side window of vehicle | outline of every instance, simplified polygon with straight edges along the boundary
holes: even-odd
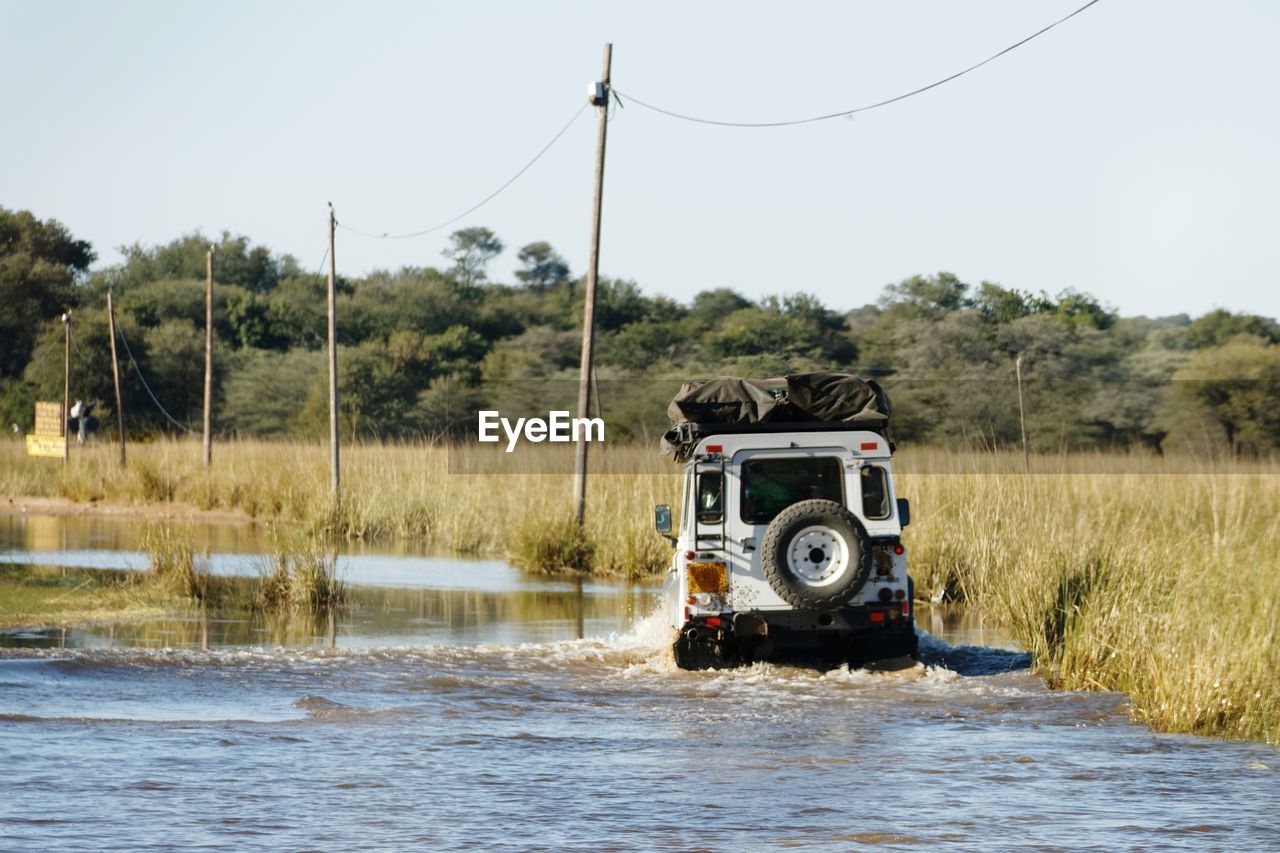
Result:
[[[861,469],[861,489],[863,513],[867,519],[879,520],[886,519],[891,515],[886,470],[878,466],[866,466]]]
[[[697,522],[701,524],[720,524],[723,516],[723,475],[719,472],[700,472],[697,479],[697,499],[696,514]]]

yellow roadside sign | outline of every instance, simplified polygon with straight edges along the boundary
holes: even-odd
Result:
[[[66,439],[62,436],[53,436],[29,434],[25,436],[28,456],[39,457],[63,458],[65,453]]]
[[[63,407],[61,403],[51,402],[35,402],[35,425],[34,434],[38,436],[61,436],[64,431]]]
[[[65,420],[63,414],[63,407],[62,403],[41,401],[35,403],[35,433],[26,435],[26,447],[28,456],[39,457],[64,458],[66,453],[66,439],[64,435]]]

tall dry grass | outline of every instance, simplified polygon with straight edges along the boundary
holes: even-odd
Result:
[[[1280,741],[1280,654],[1275,643],[1280,611],[1280,463],[1098,452],[1034,458],[1028,475],[1019,454],[918,450],[898,454],[898,493],[912,500],[914,521],[905,536],[920,597],[944,594],[1006,626],[1058,687],[1123,690],[1132,696],[1133,714],[1160,729]],[[65,471],[54,461],[24,459],[20,445],[0,445],[0,494],[61,496],[124,503],[180,502],[295,522],[308,534],[355,538],[400,537],[452,551],[504,555],[528,569],[644,574],[662,569],[670,547],[651,530],[653,504],[678,504],[678,469],[650,448],[613,447],[594,457],[585,534],[578,538],[570,519],[572,483],[563,454],[516,454],[517,458],[423,445],[362,445],[344,448],[343,499],[329,500],[326,448],[316,445],[242,442],[217,445],[213,471],[203,471],[195,443],[165,442],[130,448],[130,467],[122,472],[106,446],[76,453]]]
[[[911,499],[914,521],[906,536],[918,594],[959,600],[1004,624],[1060,688],[1120,690],[1131,695],[1134,716],[1164,730],[1280,741],[1280,549],[1280,467],[1271,463],[1094,455],[1036,460],[1033,474],[1023,474],[1021,457],[989,455],[970,457],[929,452],[904,455],[898,490]]]

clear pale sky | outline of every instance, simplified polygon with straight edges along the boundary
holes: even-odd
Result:
[[[0,55],[5,81],[0,142],[0,205],[59,219],[110,263],[123,243],[163,243],[189,231],[242,233],[315,269],[324,251],[326,202],[333,201],[340,221],[365,230],[400,232],[431,226],[468,208],[516,172],[568,121],[599,74],[603,42],[614,42],[613,83],[622,92],[682,112],[733,120],[790,119],[860,106],[918,87],[979,61],[1082,5],[1085,0],[944,2],[696,3],[0,2]],[[781,129],[730,129],[682,123],[625,103],[610,124],[601,271],[682,299],[703,288],[733,286],[749,296],[808,290],[842,311],[872,301],[889,281],[941,270],[1028,290],[1086,289],[1128,314],[1198,313],[1217,307],[1280,316],[1280,107],[1280,3],[1103,0],[1093,8],[974,73],[922,95],[857,117]],[[490,272],[508,281],[519,245],[547,239],[581,273],[587,261],[595,124],[589,111],[533,169],[489,205],[456,226],[490,226],[509,246]],[[449,229],[414,241],[377,241],[339,232],[339,271],[349,275],[405,265],[439,265]]]

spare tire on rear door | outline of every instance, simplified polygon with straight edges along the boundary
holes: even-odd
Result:
[[[810,609],[834,609],[848,602],[864,585],[870,573],[871,565],[863,531],[855,516],[841,504],[829,500],[813,499],[792,504],[776,516],[766,529],[761,550],[761,562],[765,577],[781,598],[796,607]]]

